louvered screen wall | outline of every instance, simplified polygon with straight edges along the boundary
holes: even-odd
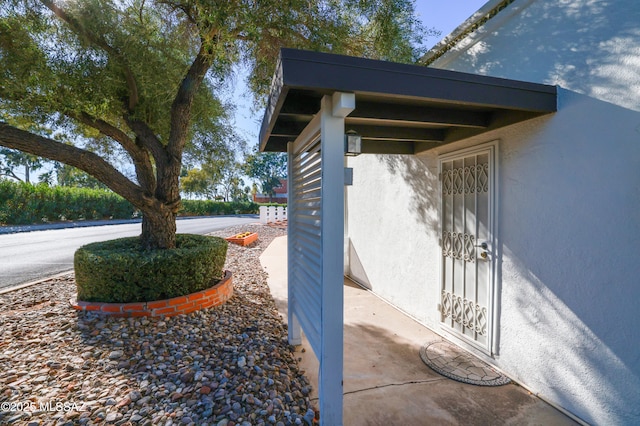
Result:
[[[297,345],[303,343],[302,330],[319,362],[319,409],[323,413],[320,425],[342,425],[343,400],[343,312],[344,300],[343,291],[344,191],[344,119],[355,107],[355,95],[351,93],[336,93],[322,97],[321,109],[295,140],[288,143],[288,179],[289,189],[288,234],[288,337],[290,344]]]
[[[310,343],[317,354],[321,353],[321,293],[322,271],[321,214],[322,198],[321,179],[322,167],[320,148],[320,139],[319,134],[309,140],[307,144],[296,148],[290,161],[291,185],[289,189],[290,193],[289,215],[288,219],[291,242],[291,249],[289,262],[291,270],[290,277],[293,281],[292,291],[293,312],[298,319]]]

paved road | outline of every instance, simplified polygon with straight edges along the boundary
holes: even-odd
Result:
[[[0,235],[0,289],[14,286],[50,276],[73,268],[73,257],[76,249],[87,243],[138,235],[141,231],[141,223],[131,223],[113,225],[76,228],[43,230]],[[177,220],[177,228],[179,233],[204,234],[231,226],[242,224],[254,223],[258,221],[258,215],[242,215],[204,218],[193,218]]]

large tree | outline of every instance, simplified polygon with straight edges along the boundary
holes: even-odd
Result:
[[[229,106],[223,104],[217,95],[221,84],[239,63],[251,69],[250,87],[256,94],[265,93],[280,46],[297,47],[407,62],[415,61],[421,52],[420,38],[429,34],[415,18],[413,0],[263,0],[58,0],[0,0],[0,114],[0,145],[74,166],[90,174],[137,207],[143,213],[142,234],[143,245],[148,248],[170,248],[175,246],[175,218],[180,205],[179,177],[185,150],[214,150],[221,141],[233,139],[227,117]],[[77,142],[71,146],[48,137],[46,132],[32,132],[32,128],[62,129]],[[107,160],[116,153],[125,153],[134,172],[130,176]]]

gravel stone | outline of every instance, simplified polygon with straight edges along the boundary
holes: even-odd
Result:
[[[118,350],[110,352],[109,357],[110,360],[116,360],[120,358],[124,355],[124,352],[121,350]]]
[[[309,397],[309,381],[299,369],[287,340],[287,332],[266,284],[266,275],[259,262],[259,256],[273,239],[286,233],[282,228],[256,224],[228,228],[211,234],[224,237],[242,232],[258,232],[258,242],[246,247],[230,244],[225,268],[233,272],[234,296],[223,305],[184,315],[166,318],[112,318],[93,313],[77,313],[68,303],[76,297],[74,274],[64,275],[35,285],[0,295],[0,402],[73,405],[73,409],[65,411],[35,410],[19,413],[0,410],[0,424],[55,426],[60,425],[176,425],[293,425],[310,424],[315,413]]]
[[[135,390],[128,394],[128,397],[130,401],[135,402],[141,399],[142,397],[141,391]]]

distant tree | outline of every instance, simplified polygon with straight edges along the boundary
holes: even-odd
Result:
[[[215,199],[217,196],[217,188],[220,176],[213,173],[209,170],[198,168],[194,168],[189,170],[188,170],[185,176],[181,178],[181,188],[184,193],[194,195],[198,197],[203,197],[209,199]]]
[[[79,169],[56,161],[53,172],[56,176],[55,181],[58,185],[62,186],[79,187],[97,189],[105,189],[108,187],[94,177]]]
[[[282,153],[265,152],[267,153],[256,153],[247,156],[245,160],[245,173],[250,177],[258,180],[263,194],[269,194],[271,201],[275,195],[275,189],[281,186],[281,179],[287,178],[287,155]]]
[[[0,176],[6,176],[22,182],[30,183],[31,176],[31,172],[42,168],[46,161],[39,157],[21,152],[16,150],[4,148],[0,148]],[[21,178],[16,174],[19,173],[18,169],[22,169],[25,177]]]
[[[221,171],[222,173],[222,179],[220,183],[220,193],[222,194],[225,201],[238,200],[242,198],[246,199],[247,196],[243,189],[244,182],[241,176],[242,170],[240,163],[236,161],[230,161],[225,164]]]
[[[211,160],[203,164],[198,168],[189,169],[181,179],[181,188],[184,193],[212,199],[220,198],[225,201],[229,201],[241,198],[248,198],[241,187],[245,184],[241,177],[241,168],[239,163],[230,158],[224,159]]]

